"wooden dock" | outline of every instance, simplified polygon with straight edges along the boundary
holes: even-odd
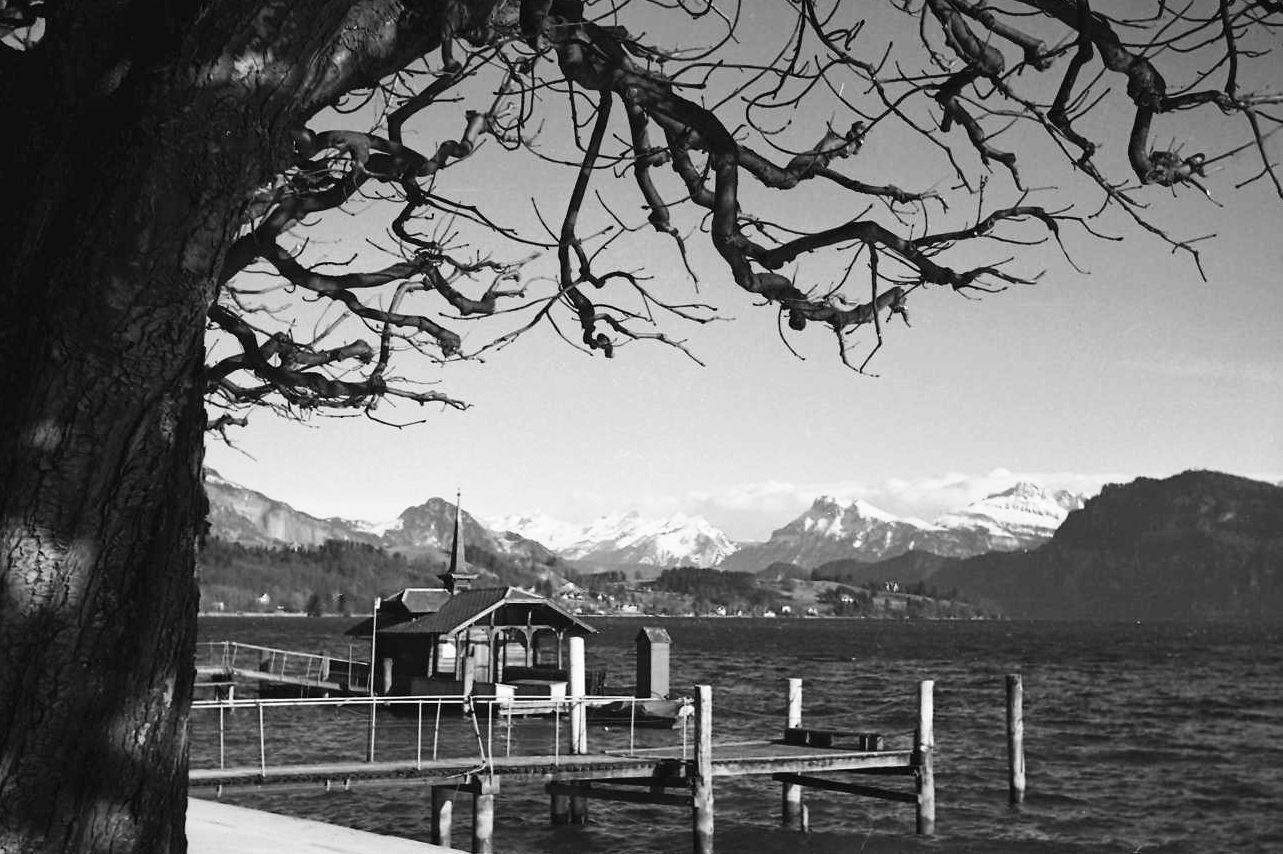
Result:
[[[432,755],[411,760],[268,765],[264,756],[257,766],[191,769],[189,779],[192,789],[221,791],[225,787],[299,786],[311,784],[323,789],[395,781],[420,781],[432,789],[433,843],[451,846],[453,798],[467,795],[473,798],[471,851],[492,854],[495,802],[504,779],[542,780],[550,800],[550,820],[555,824],[585,824],[591,799],[689,808],[696,854],[713,852],[714,788],[717,778],[761,776],[783,785],[782,824],[799,829],[807,828],[802,790],[810,788],[913,804],[918,833],[934,833],[935,809],[933,766],[932,681],[920,683],[918,728],[911,749],[885,749],[880,734],[811,730],[801,727],[801,680],[789,680],[789,715],[779,739],[714,744],[712,689],[699,685],[694,703],[694,744],[666,747],[588,752],[584,705],[593,698],[578,697],[578,714],[570,707],[571,752],[498,756],[477,729],[478,756],[445,758]],[[260,749],[262,744],[262,704],[259,705]],[[910,785],[895,788],[896,777]],[[376,698],[369,698],[372,712]]]

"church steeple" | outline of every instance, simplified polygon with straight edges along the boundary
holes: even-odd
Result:
[[[454,522],[449,565],[446,572],[438,575],[447,590],[452,594],[462,592],[470,588],[472,582],[477,578],[477,574],[468,572],[465,559],[465,550],[462,533],[461,491],[456,491],[456,509]]]

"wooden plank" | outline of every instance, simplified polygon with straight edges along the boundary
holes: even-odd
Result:
[[[610,785],[637,786],[651,788],[685,788],[689,786],[689,781],[684,777],[635,776],[637,777],[614,777],[609,779]]]
[[[194,769],[189,772],[189,783],[194,786],[253,785],[341,780],[418,779],[426,781],[446,777],[466,776],[477,768],[474,756],[417,761],[413,759],[370,763],[360,761],[284,766]],[[738,746],[718,746],[713,749],[712,770],[714,776],[741,776],[814,771],[860,771],[880,769],[911,774],[912,751],[850,752],[807,749],[773,752],[758,745]],[[658,764],[669,758],[652,754],[634,757],[594,754],[578,756],[498,756],[493,759],[495,773],[510,776],[530,776],[556,780],[629,778],[646,777],[648,786],[667,777],[650,778]]]
[[[562,782],[558,781],[545,784],[545,790],[548,794],[608,801],[671,806],[691,806],[694,802],[693,796],[687,794],[683,795],[601,787],[582,782]]]
[[[772,779],[783,783],[880,799],[908,803],[915,803],[917,799],[916,793],[874,787],[851,782],[791,773],[772,774]]]

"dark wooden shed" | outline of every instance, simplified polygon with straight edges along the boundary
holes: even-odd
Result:
[[[543,596],[511,586],[468,590],[445,596],[435,610],[404,618],[409,606],[432,604],[435,597],[423,592],[402,591],[387,600],[394,604],[347,630],[349,635],[373,637],[377,693],[407,696],[434,695],[492,695],[505,693],[499,686],[525,686],[566,682],[566,639],[595,633],[595,629]]]

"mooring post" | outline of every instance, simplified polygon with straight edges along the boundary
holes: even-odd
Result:
[[[577,755],[587,753],[587,731],[585,710],[583,700],[585,693],[585,674],[584,637],[572,636],[569,640],[569,655],[570,725],[571,753]]]
[[[1023,740],[1024,731],[1023,716],[1023,692],[1022,675],[1009,673],[1006,678],[1007,710],[1007,729],[1009,784],[1009,803],[1014,806],[1021,804],[1024,800],[1026,787],[1025,760]]]
[[[562,794],[552,794],[550,797],[550,823],[553,825],[566,825],[570,823],[571,819],[571,814],[570,799],[568,795]]]
[[[495,805],[495,795],[499,788],[499,777],[487,774],[476,779],[474,791],[472,854],[493,854],[493,836]]]
[[[452,846],[452,830],[453,796],[456,788],[452,786],[431,786],[431,807],[432,811],[431,826],[431,843],[449,848]]]
[[[583,795],[572,795],[570,798],[570,812],[569,819],[571,824],[576,825],[586,825],[588,822],[589,804],[587,796]]]
[[[571,636],[569,640],[569,672],[570,714],[569,720],[570,730],[570,754],[581,755],[587,753],[587,725],[584,698],[586,691],[586,680],[584,638],[580,636]],[[586,824],[588,811],[587,799],[580,795],[572,795],[569,800],[568,821],[574,824]]]
[[[381,597],[375,596],[372,614],[370,659],[367,672],[368,678],[369,711],[367,761],[373,763],[375,759],[376,719],[374,672],[376,660],[376,647],[378,613],[381,606]]]
[[[695,854],[714,854],[714,808],[712,752],[712,691],[709,685],[698,685],[697,689],[695,713],[696,743],[693,795],[693,838]]]
[[[918,835],[933,835],[935,830],[935,795],[933,765],[934,737],[933,726],[933,680],[923,680],[919,687],[919,720],[915,738],[914,761],[917,773],[916,828]]]
[[[783,783],[782,788],[782,815],[781,824],[786,827],[802,829],[803,796],[803,786],[793,783]],[[789,677],[788,682],[786,728],[797,728],[801,726],[802,718],[802,679]]]

